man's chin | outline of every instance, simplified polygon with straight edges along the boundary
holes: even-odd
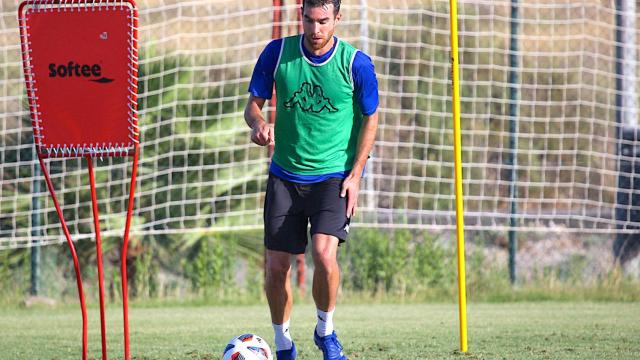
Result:
[[[312,40],[307,39],[307,44],[310,45],[311,50],[317,51],[322,49],[327,45],[328,41],[322,41],[316,42],[311,39]]]

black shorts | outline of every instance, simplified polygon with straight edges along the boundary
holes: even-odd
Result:
[[[270,173],[267,186],[264,213],[265,234],[264,241],[265,247],[270,250],[288,252],[292,254],[304,254],[308,240],[307,229],[310,222],[312,235],[319,233],[336,236],[341,244],[346,240],[349,228],[349,219],[346,214],[347,199],[340,196],[343,179],[337,178],[331,178],[318,183],[308,184],[302,184],[286,181]]]

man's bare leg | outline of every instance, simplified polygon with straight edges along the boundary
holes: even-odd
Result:
[[[291,349],[293,345],[289,331],[289,319],[293,303],[290,277],[291,271],[290,254],[286,252],[275,251],[266,249],[266,269],[265,290],[270,309],[275,335],[276,350],[278,351]]]
[[[317,328],[320,331],[319,336],[325,336],[325,328],[330,334],[333,330],[332,316],[335,308],[340,278],[339,267],[337,261],[337,251],[339,240],[334,236],[323,234],[315,234],[313,237],[313,246],[312,255],[315,268],[313,278],[313,286],[312,290],[313,296],[318,312],[318,318],[319,322]]]

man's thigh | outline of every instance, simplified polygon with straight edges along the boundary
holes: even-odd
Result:
[[[347,198],[340,195],[343,179],[337,178],[331,178],[315,185],[312,194],[306,203],[306,210],[311,222],[311,236],[320,233],[334,236],[339,239],[339,243],[343,243],[347,239],[349,230],[350,219],[346,216]]]
[[[304,213],[303,199],[299,195],[296,190],[294,184],[281,179],[269,173],[264,209],[264,222],[265,226],[264,243],[265,247],[270,250],[287,252],[293,254],[299,254],[304,253],[307,243],[307,228],[308,220]]]

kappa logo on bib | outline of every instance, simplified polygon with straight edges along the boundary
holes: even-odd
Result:
[[[332,112],[336,112],[339,110],[334,107],[329,98],[325,97],[322,87],[318,85],[313,85],[307,82],[304,82],[299,90],[295,92],[291,98],[284,103],[285,108],[294,108],[298,105],[303,112],[309,112],[320,113],[324,111]]]

